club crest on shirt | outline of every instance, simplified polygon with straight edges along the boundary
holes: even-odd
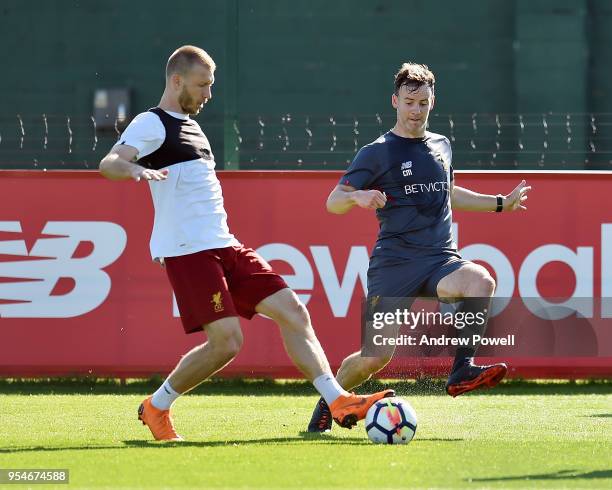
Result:
[[[214,307],[214,312],[222,312],[224,309],[222,299],[222,295],[220,291],[218,292],[213,294],[212,297],[211,303],[213,303]]]
[[[412,161],[406,161],[401,164],[401,169],[403,176],[407,177],[412,175]]]

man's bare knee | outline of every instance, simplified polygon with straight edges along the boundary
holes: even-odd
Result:
[[[209,325],[206,329],[208,337],[208,343],[213,350],[221,356],[232,360],[239,352],[243,343],[243,335],[237,319],[236,322],[226,322],[220,325],[219,322]]]
[[[226,357],[232,359],[238,354],[241,348],[243,343],[243,339],[242,332],[238,329],[230,332],[221,339],[217,339],[214,345],[215,350],[221,353]]]
[[[496,283],[494,279],[486,269],[483,267],[474,272],[474,277],[470,284],[466,296],[475,297],[481,297],[485,298],[493,295],[495,291]]]
[[[482,286],[484,290],[487,294],[487,296],[491,296],[494,294],[496,287],[496,283],[494,278],[487,272],[482,279]]]

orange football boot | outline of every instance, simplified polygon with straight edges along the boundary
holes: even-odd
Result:
[[[331,413],[335,421],[341,426],[349,429],[356,425],[357,421],[364,419],[369,408],[375,403],[382,398],[395,396],[394,390],[389,389],[369,395],[355,395],[353,392],[348,395],[342,395],[333,402],[330,406]]]
[[[143,425],[147,425],[156,440],[171,441],[183,441],[182,437],[176,433],[169,410],[161,410],[153,406],[151,402],[152,396],[148,396],[140,405],[138,411],[138,419],[142,421]]]

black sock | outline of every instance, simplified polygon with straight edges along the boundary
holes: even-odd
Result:
[[[458,313],[463,313],[463,328],[457,330],[457,338],[467,338],[470,342],[466,345],[462,345],[457,348],[453,365],[453,371],[465,363],[471,361],[475,354],[478,346],[472,342],[473,335],[478,335],[483,336],[487,326],[490,308],[491,298],[487,297],[485,298],[465,298],[462,300],[463,304]],[[459,321],[456,320],[455,324],[457,328]]]

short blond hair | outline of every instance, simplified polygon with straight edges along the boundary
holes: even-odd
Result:
[[[396,75],[395,74],[394,93],[398,96],[401,86],[405,85],[411,89],[417,89],[423,85],[429,86],[433,92],[435,83],[435,77],[427,65],[409,62],[403,63]]]
[[[212,72],[214,72],[216,68],[216,64],[210,55],[204,50],[198,47],[190,45],[185,45],[174,51],[168,60],[166,68],[166,78],[168,78],[174,74],[186,75],[187,73],[195,63],[199,63],[208,68]]]

